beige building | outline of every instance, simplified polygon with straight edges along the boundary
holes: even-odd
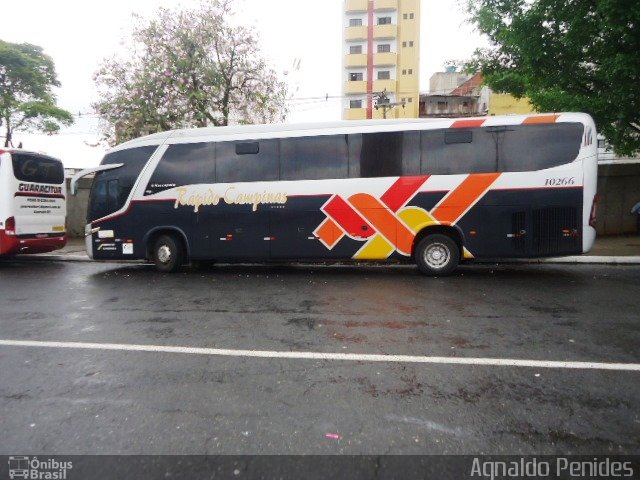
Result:
[[[417,118],[419,111],[419,43],[420,21],[420,0],[344,0],[343,31],[343,119],[400,118]]]

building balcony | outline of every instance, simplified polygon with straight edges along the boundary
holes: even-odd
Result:
[[[366,108],[347,108],[343,110],[343,120],[361,120],[367,118],[367,112]]]
[[[373,62],[374,66],[397,66],[397,53],[391,53],[387,52],[385,53],[375,53],[373,58]]]
[[[374,10],[377,11],[390,11],[397,10],[398,8],[398,0],[375,0],[374,3]]]
[[[344,87],[344,94],[361,94],[367,92],[367,81],[346,81]]]
[[[351,67],[367,67],[367,54],[349,54],[344,56],[344,66],[348,68]]]
[[[395,24],[386,24],[382,25],[375,25],[373,31],[373,35],[374,39],[379,39],[396,38],[398,34],[398,26]]]
[[[346,27],[344,37],[347,42],[352,41],[359,41],[368,39],[367,26],[353,26],[351,27]]]
[[[345,0],[345,13],[353,13],[364,12],[368,11],[368,0]]]
[[[373,85],[373,92],[381,92],[384,90],[389,93],[396,93],[396,80],[374,80]],[[366,87],[366,81],[365,83],[365,89]]]

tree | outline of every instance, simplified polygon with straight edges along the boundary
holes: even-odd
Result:
[[[107,140],[119,142],[146,134],[177,128],[215,126],[223,126],[232,123],[267,123],[286,118],[286,86],[261,56],[255,33],[250,29],[229,23],[232,17],[231,0],[209,0],[193,10],[172,10],[161,8],[156,18],[148,21],[139,18],[133,33],[133,50],[128,59],[114,57],[104,61],[95,77],[101,96],[94,106],[105,122]]]
[[[636,0],[468,0],[468,10],[471,20],[481,32],[487,35],[491,43],[491,48],[477,50],[468,67],[482,72],[487,83],[493,90],[511,93],[517,97],[527,97],[538,111],[584,111],[592,115],[601,131],[619,154],[632,154],[640,150],[640,3]]]
[[[40,131],[50,134],[57,133],[62,125],[69,125],[73,123],[72,114],[56,106],[56,98],[52,91],[52,87],[59,87],[61,83],[57,79],[53,61],[48,55],[44,54],[41,47],[29,44],[14,44],[0,40],[0,124],[4,125],[5,137],[4,147],[13,146],[13,136],[15,131]]]

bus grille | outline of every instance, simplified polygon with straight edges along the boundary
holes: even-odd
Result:
[[[532,247],[534,255],[557,255],[579,253],[581,249],[580,231],[578,225],[578,209],[570,207],[554,207],[548,208],[533,210],[532,215]]]

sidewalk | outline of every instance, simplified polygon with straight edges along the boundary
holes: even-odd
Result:
[[[623,235],[621,236],[613,236],[597,237],[593,248],[588,254],[576,256],[542,259],[529,259],[501,260],[506,263],[515,261],[519,262],[546,263],[584,263],[607,264],[640,264],[640,235]],[[85,249],[84,239],[76,238],[71,238],[63,249],[46,254],[30,255],[34,257],[44,257],[56,260],[79,261],[89,261]]]

